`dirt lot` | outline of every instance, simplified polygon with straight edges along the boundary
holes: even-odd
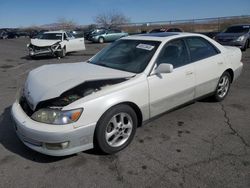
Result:
[[[52,157],[43,155],[29,149],[20,142],[14,132],[10,116],[10,107],[14,100],[18,88],[22,85],[27,74],[33,68],[46,64],[72,62],[79,62],[87,59],[101,49],[105,45],[93,44],[86,44],[87,51],[72,54],[62,59],[50,58],[32,60],[27,57],[26,45],[29,39],[16,39],[12,40],[0,40],[0,149],[0,187],[233,187],[250,187],[250,49],[243,53],[244,70],[242,76],[231,86],[231,91],[225,101],[218,103],[200,101],[164,115],[138,129],[135,139],[128,148],[117,154],[110,156],[96,154],[93,150],[66,157]]]

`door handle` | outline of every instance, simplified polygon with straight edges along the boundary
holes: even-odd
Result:
[[[223,62],[219,62],[216,64],[221,65],[223,64]]]
[[[187,70],[186,75],[192,75],[194,73],[192,71],[188,71]]]

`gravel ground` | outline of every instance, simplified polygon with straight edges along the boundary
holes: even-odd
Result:
[[[47,58],[32,60],[27,56],[26,45],[29,39],[0,40],[0,150],[0,187],[110,187],[214,187],[250,187],[250,57],[250,49],[243,54],[244,71],[240,78],[232,85],[230,93],[222,103],[215,103],[207,101],[200,101],[168,113],[138,128],[135,138],[128,148],[114,155],[101,155],[92,150],[66,157],[50,157],[30,150],[19,141],[14,131],[10,116],[10,107],[14,100],[17,90],[23,83],[29,71],[39,66],[46,64],[85,61],[106,45],[86,43],[87,50],[83,52],[73,53],[63,59]]]

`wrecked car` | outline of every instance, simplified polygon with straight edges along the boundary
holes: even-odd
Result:
[[[128,146],[133,139],[137,127],[149,119],[190,101],[210,96],[216,101],[222,101],[228,94],[231,83],[240,76],[243,66],[241,59],[241,51],[235,47],[225,47],[204,35],[183,33],[166,33],[159,33],[127,36],[109,45],[86,62],[63,64],[45,65],[35,69],[30,72],[25,83],[12,107],[11,112],[14,122],[16,132],[21,141],[29,148],[48,155],[59,156],[72,154],[93,148],[97,148],[106,153],[111,154],[119,151]]]
[[[29,51],[29,55],[32,57],[43,56],[51,56],[64,57],[68,52],[72,52],[85,50],[85,45],[84,38],[76,38],[69,33],[70,32],[60,31],[48,31],[40,34],[35,37],[37,38],[32,38],[30,44],[26,45]]]

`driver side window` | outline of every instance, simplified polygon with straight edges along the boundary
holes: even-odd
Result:
[[[178,39],[169,42],[164,46],[158,57],[156,62],[157,64],[158,65],[162,63],[172,64],[174,68],[180,67],[185,65],[189,63],[189,57],[187,49],[185,44],[183,40],[182,39]]]
[[[113,30],[108,30],[107,34],[108,32],[108,34],[112,34],[116,32]]]

